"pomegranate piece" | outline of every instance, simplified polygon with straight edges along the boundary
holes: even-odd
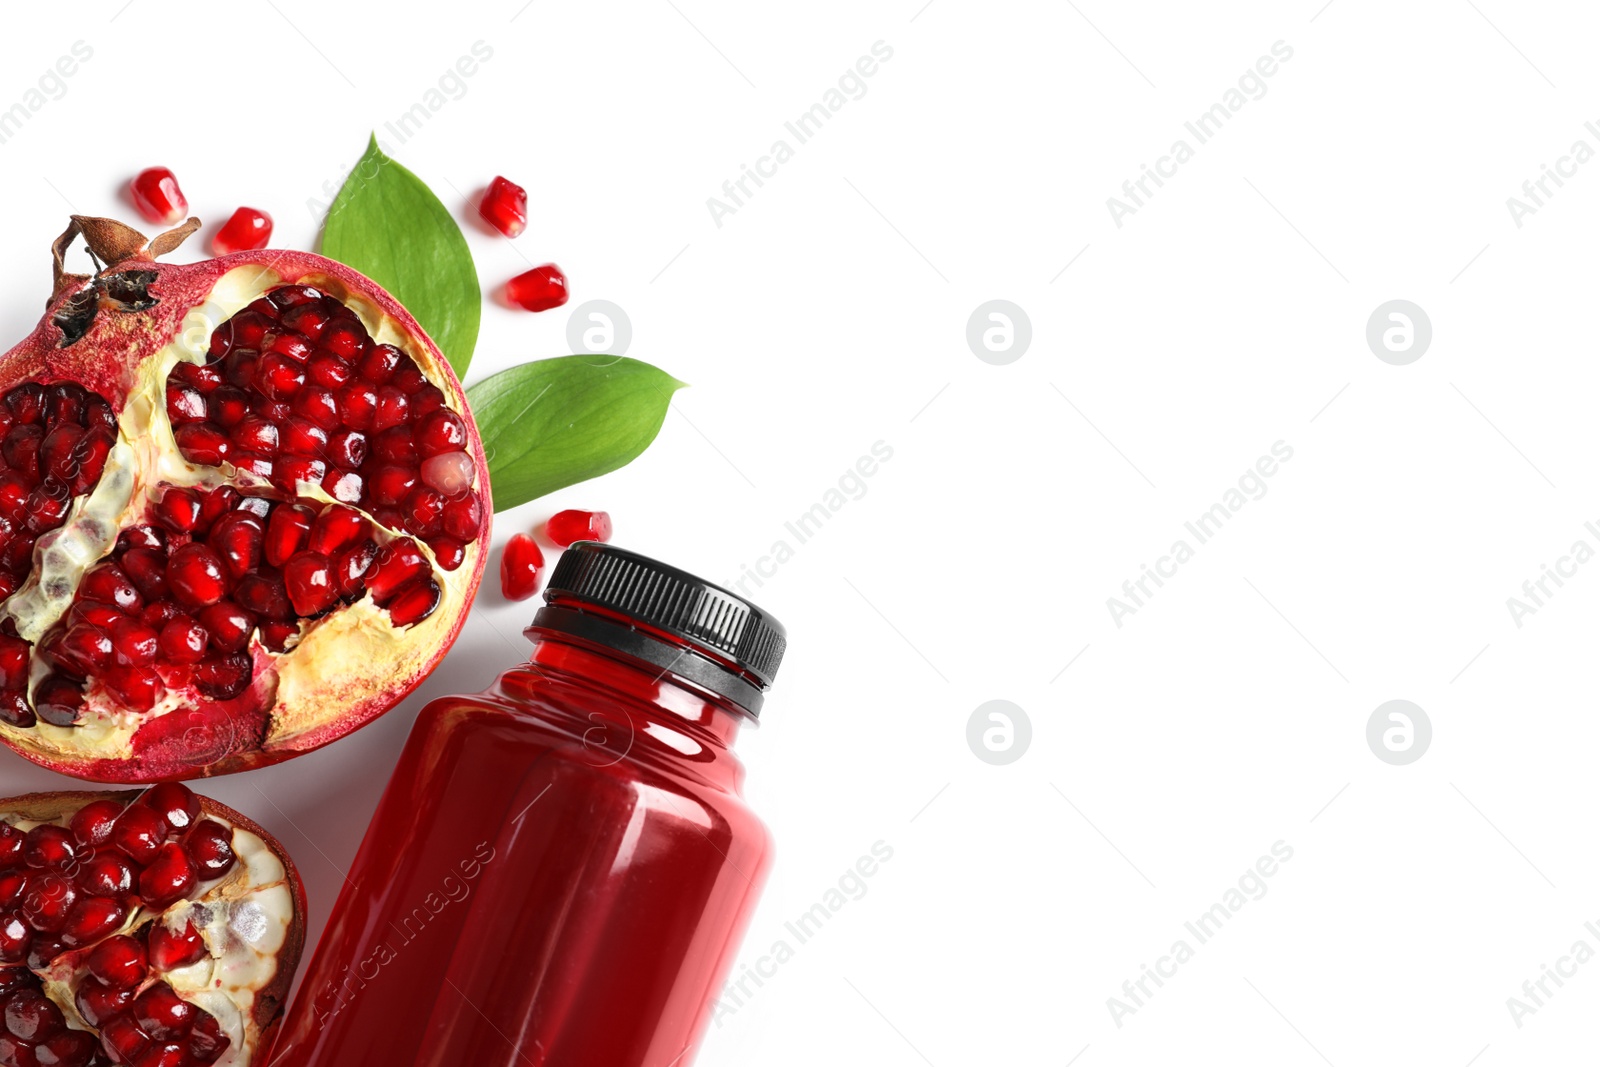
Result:
[[[527,222],[527,195],[525,190],[502,176],[493,178],[479,205],[479,216],[491,226],[507,237],[514,238],[524,232]]]
[[[304,897],[294,867],[273,839],[248,819],[175,783],[165,783],[145,793],[46,793],[0,800],[0,902],[0,955],[0,1052],[0,1064],[91,1067],[162,1065],[185,1067],[215,1063],[228,1053],[233,1064],[256,1063],[291,984],[303,942]],[[151,860],[138,863],[113,850],[118,826],[159,827]],[[128,874],[99,893],[84,896],[72,889],[87,879],[101,885],[94,865],[121,864]],[[210,957],[231,980],[227,986],[193,965]],[[220,996],[234,1001],[226,1015],[233,1038],[211,1012]],[[70,902],[59,934],[46,921],[64,901]],[[253,857],[248,865],[235,862],[233,839]]]
[[[509,301],[531,312],[546,311],[566,304],[569,296],[566,276],[555,264],[545,264],[511,279],[506,286],[506,296]]]
[[[273,225],[271,217],[265,212],[249,207],[240,207],[213,237],[212,246],[215,256],[225,256],[240,252],[264,249],[271,240]]]
[[[171,246],[173,237],[150,242],[112,221],[79,219],[65,238],[84,237],[102,269],[93,278],[64,277],[52,308],[37,332],[0,361],[0,742],[57,771],[109,781],[147,782],[234,771],[278,761],[334,740],[393,706],[421,680],[456,637],[484,566],[491,503],[482,446],[450,367],[408,314],[367,280],[321,257],[285,251],[180,266],[156,262],[141,246]],[[35,566],[63,536],[70,556],[90,565],[44,587]],[[372,640],[361,649],[315,636],[351,611]],[[136,361],[158,351],[177,356],[162,375]],[[122,412],[139,412],[124,433]]]
[[[130,188],[131,199],[142,217],[150,223],[171,226],[181,222],[188,213],[188,203],[172,171],[164,167],[153,167],[141,171],[132,181]]]
[[[557,513],[547,520],[545,530],[550,540],[564,549],[579,540],[609,541],[612,534],[612,523],[609,514],[604,511],[586,511],[569,509]]]
[[[520,533],[512,536],[502,551],[501,566],[502,593],[508,600],[519,601],[527,600],[537,592],[540,574],[544,561],[542,551],[531,537]]]

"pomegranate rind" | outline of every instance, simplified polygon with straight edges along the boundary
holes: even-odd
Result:
[[[254,821],[233,809],[210,798],[197,794],[203,816],[212,816],[236,830],[243,830],[259,838],[282,865],[292,902],[292,914],[283,944],[276,954],[277,969],[272,979],[255,993],[249,1019],[254,1031],[250,1033],[252,1050],[259,1053],[270,1048],[283,1014],[304,947],[307,906],[303,882],[291,857],[276,838]],[[142,795],[142,789],[98,791],[55,791],[26,794],[0,799],[0,815],[9,815],[35,822],[55,822],[98,800],[110,799],[126,805]]]
[[[0,393],[25,381],[72,380],[107,398],[119,414],[120,442],[135,450],[131,500],[116,526],[144,520],[151,491],[160,480],[209,485],[219,470],[188,464],[178,452],[160,398],[177,349],[191,354],[205,351],[211,331],[265,292],[285,283],[315,286],[354,310],[375,340],[402,347],[472,429],[467,445],[475,466],[474,489],[481,499],[485,525],[456,571],[434,570],[443,592],[439,609],[416,625],[399,630],[367,598],[313,623],[296,647],[281,655],[254,648],[254,681],[243,695],[217,703],[194,693],[142,719],[121,716],[106,730],[48,726],[15,727],[0,722],[0,741],[32,761],[73,777],[108,783],[138,783],[215,776],[276,763],[333,742],[389,710],[425,679],[457,638],[485,568],[493,510],[486,457],[455,371],[415,319],[375,283],[348,267],[310,252],[263,250],[187,264],[166,264],[139,257],[106,269],[102,280],[124,271],[153,271],[154,308],[136,312],[102,309],[83,338],[66,347],[54,314],[90,284],[82,280],[63,285],[35,332],[0,358]],[[302,483],[303,496],[326,500],[321,488]]]

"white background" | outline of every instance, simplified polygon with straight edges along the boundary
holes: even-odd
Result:
[[[762,728],[743,737],[751,801],[773,826],[782,853],[740,960],[752,965],[880,839],[894,855],[759,991],[712,1028],[700,1064],[1145,1064],[1210,1060],[1270,1064],[1567,1063],[1592,1054],[1600,962],[1585,966],[1518,1027],[1505,1003],[1600,921],[1594,818],[1596,564],[1515,626],[1505,602],[1600,520],[1595,486],[1594,235],[1600,219],[1600,162],[1584,167],[1518,228],[1505,203],[1600,120],[1594,13],[1583,5],[1471,0],[1189,4],[894,2],[757,5],[691,0],[607,4],[221,5],[115,1],[12,10],[0,48],[0,110],[81,39],[95,55],[0,151],[0,334],[21,338],[48,294],[48,246],[70,211],[131,216],[119,189],[143,165],[171,165],[210,230],[243,201],[275,214],[278,245],[313,248],[318,223],[306,206],[481,39],[495,54],[413,138],[388,147],[438,191],[466,226],[487,296],[531,263],[561,263],[578,302],[606,298],[628,310],[636,355],[687,381],[654,448],[629,469],[497,516],[496,543],[567,505],[609,508],[621,543],[720,580],[736,579],[880,440],[894,455],[755,595],[789,625],[793,644]],[[427,697],[479,689],[521,657],[531,605],[503,603],[491,577],[457,648],[419,693],[370,728],[288,765],[203,785],[277,832],[305,871],[318,930],[414,714]],[[1106,604],[1280,440],[1294,456],[1142,609],[1115,625]],[[740,210],[715,224],[707,204],[881,40],[894,55]],[[536,317],[490,305],[471,377],[566,351],[567,308]],[[1432,720],[1432,747],[1408,767],[1382,763],[1366,745],[1367,718],[1388,699],[1414,700]],[[1368,315],[1391,299],[1413,300],[1432,319],[1432,346],[1410,366],[1381,363],[1364,340]],[[1034,340],[1010,366],[981,363],[964,340],[968,315],[994,297],[1026,309]],[[994,767],[968,749],[967,719],[988,699],[1015,701],[1033,724],[1025,755]],[[476,227],[468,203],[499,172],[530,188],[532,223],[514,244]],[[1207,945],[1184,931],[1280,840],[1294,855]],[[1294,53],[1209,144],[1184,131],[1280,40]],[[1105,202],[1182,136],[1196,155],[1119,229]],[[1118,1027],[1106,1002],[1182,937],[1196,955]],[[5,792],[62,786],[61,779],[11,757],[0,772]]]

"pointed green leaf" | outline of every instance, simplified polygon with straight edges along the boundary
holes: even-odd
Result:
[[[685,385],[649,364],[623,357],[603,355],[572,355],[527,363],[492,376],[468,389],[468,398],[489,462],[491,487],[496,510],[506,510],[556,490],[619,469],[642,453],[657,435],[674,392]]]
[[[477,275],[464,235],[445,207],[420,179],[380,151],[375,136],[331,206],[323,234],[322,253],[372,278],[413,314],[446,357],[459,379],[465,377],[477,341],[483,300]]]

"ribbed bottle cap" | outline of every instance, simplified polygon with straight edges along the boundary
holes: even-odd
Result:
[[[577,541],[560,557],[543,596],[550,605],[581,610],[586,605],[669,635],[732,664],[755,679],[762,690],[773,682],[786,648],[786,630],[775,618],[744,598],[686,572],[625,549],[594,541]]]

